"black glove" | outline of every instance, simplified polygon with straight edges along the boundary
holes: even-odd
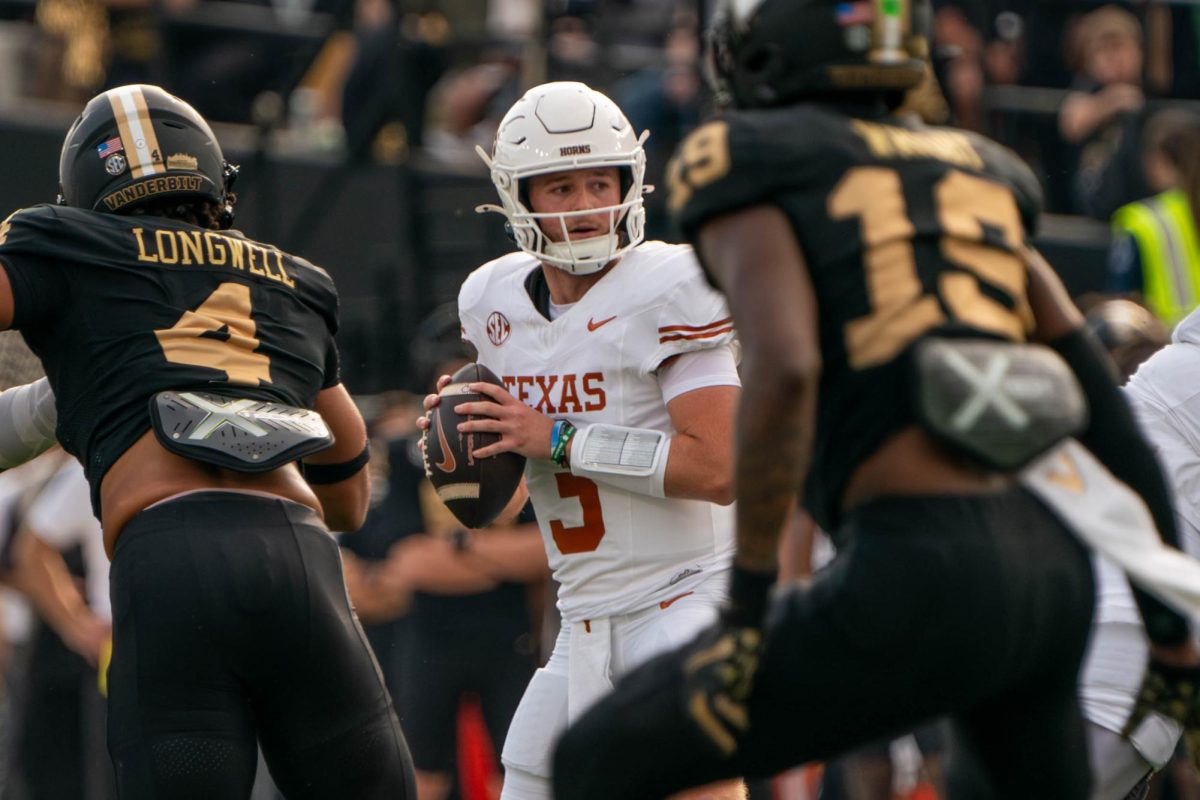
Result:
[[[738,748],[738,737],[750,728],[746,704],[752,689],[763,646],[762,624],[769,590],[775,579],[774,573],[755,573],[734,567],[731,583],[730,602],[715,624],[700,634],[683,666],[686,709],[702,734],[711,741],[722,756],[732,756]]]
[[[1188,667],[1175,667],[1160,662],[1151,657],[1132,713],[1122,732],[1127,737],[1134,732],[1149,713],[1156,712],[1176,721],[1184,728],[1183,736],[1188,748],[1194,766],[1200,769],[1200,666]]]

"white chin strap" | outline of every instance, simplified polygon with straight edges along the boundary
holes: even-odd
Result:
[[[550,265],[576,275],[594,274],[619,255],[621,249],[619,235],[610,233],[582,240],[557,242],[546,242],[543,246],[542,260]]]

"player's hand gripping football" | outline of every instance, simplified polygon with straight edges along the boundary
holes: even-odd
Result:
[[[478,418],[462,424],[459,429],[465,432],[481,432],[494,433],[500,436],[499,442],[476,450],[476,457],[484,458],[506,452],[514,452],[529,458],[549,459],[551,454],[550,445],[554,420],[522,402],[501,386],[481,383],[471,387],[493,402],[486,401],[461,403],[455,408],[457,412],[464,415],[474,415]]]
[[[430,415],[432,411],[440,402],[440,392],[451,382],[452,378],[449,374],[443,374],[437,379],[434,392],[425,396],[422,404],[425,413],[416,419],[416,423],[419,430],[424,431],[430,429]],[[423,436],[419,442],[419,447],[424,448],[424,439]]]
[[[1188,748],[1193,766],[1200,771],[1200,663],[1196,663],[1194,645],[1190,643],[1182,648],[1190,654],[1184,658],[1170,658],[1171,664],[1164,657],[1174,653],[1162,653],[1161,648],[1153,647],[1145,676],[1132,713],[1122,733],[1125,737],[1133,733],[1149,713],[1156,712],[1174,720],[1184,727],[1183,736]]]
[[[701,634],[692,646],[693,651],[683,665],[686,710],[699,730],[715,747],[722,756],[729,757],[737,751],[741,735],[749,729],[750,723],[747,707],[759,666],[764,640],[762,628],[768,593],[775,577],[747,572],[735,566],[731,583],[730,602],[717,622]]]
[[[478,458],[485,458],[505,452],[514,452],[527,457],[545,459],[550,457],[550,434],[555,421],[520,401],[502,387],[486,383],[474,383],[471,388],[492,401],[459,403],[455,407],[456,414],[473,415],[479,418],[460,424],[461,432],[486,432],[500,434],[500,440],[494,444],[480,448],[473,454]],[[429,413],[443,400],[438,394],[450,383],[452,377],[443,375],[437,381],[437,393],[427,395],[422,402],[426,413],[416,421],[418,428],[423,431],[430,427]]]

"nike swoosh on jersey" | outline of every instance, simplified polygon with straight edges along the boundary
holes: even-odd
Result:
[[[610,317],[597,322],[593,318],[589,318],[587,325],[588,332],[592,332],[615,319],[616,315]]]
[[[694,591],[689,591],[666,600],[659,602],[660,609],[665,610],[677,601],[686,597],[694,594]]]
[[[443,458],[442,462],[434,465],[440,470],[446,473],[450,473],[454,471],[456,467],[456,461],[453,453],[450,448],[443,427],[440,421],[437,427],[438,433],[439,445],[443,454]]]

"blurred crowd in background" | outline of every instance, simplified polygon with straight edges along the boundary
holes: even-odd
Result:
[[[705,0],[0,0],[0,118],[50,106],[77,107],[101,89],[134,82],[153,82],[186,99],[211,121],[245,126],[275,151],[339,162],[414,165],[454,175],[487,176],[474,147],[489,148],[501,115],[532,83],[567,79],[584,81],[612,96],[638,130],[649,129],[647,182],[660,184],[669,154],[712,107],[703,76],[702,29],[711,4]],[[942,89],[919,104],[923,117],[987,133],[1019,151],[1041,177],[1050,214],[1090,218],[1107,232],[1085,306],[1117,294],[1142,304],[1103,311],[1096,322],[1110,347],[1138,347],[1140,357],[1165,342],[1171,326],[1200,302],[1200,2],[1095,3],[1073,0],[934,2],[932,67]],[[407,367],[406,391],[359,397],[374,424],[376,505],[364,531],[344,539],[348,585],[381,662],[407,731],[412,713],[446,718],[407,733],[435,774],[421,798],[486,797],[495,789],[494,752],[487,768],[487,742],[499,743],[523,685],[554,637],[553,598],[537,529],[526,521],[480,545],[431,501],[415,443],[420,391],[463,358],[454,308],[427,296],[406,329],[409,348],[391,357]],[[82,542],[100,537],[82,521],[57,518],[39,508],[67,503],[65,492],[79,491],[52,462],[34,492],[8,496],[0,484],[0,541],[19,543],[0,550],[0,575],[22,564],[42,622],[22,611],[14,595],[0,605],[0,660],[23,699],[0,714],[0,799],[110,797],[95,676],[108,636],[107,609],[85,589],[107,562],[87,558]],[[648,238],[673,238],[660,192],[648,196]],[[806,798],[812,782],[799,773],[776,796]],[[43,650],[40,683],[30,684],[29,658]],[[490,185],[481,181],[468,203],[491,201]],[[1200,798],[1200,788],[1179,784],[1175,796]]]
[[[209,120],[255,126],[274,151],[320,153],[331,159],[415,164],[482,177],[474,146],[489,146],[499,118],[526,86],[546,80],[579,79],[611,95],[639,129],[650,129],[648,180],[658,182],[674,145],[711,109],[703,77],[701,33],[708,0],[106,0],[0,0],[0,111],[33,99],[78,103],[105,88],[132,82],[154,82],[190,101]],[[1049,212],[1116,222],[1133,246],[1115,247],[1108,287],[1116,291],[1147,289],[1159,265],[1146,229],[1163,217],[1195,234],[1188,194],[1200,100],[1200,5],[1189,0],[1095,3],[1082,0],[934,1],[932,62],[946,101],[926,106],[927,117],[986,133],[1015,148],[1042,176]],[[1193,301],[1194,258],[1178,255],[1163,267],[1187,279],[1178,286],[1144,293],[1157,314],[1170,324]],[[649,200],[650,236],[670,237],[661,194]],[[1161,194],[1166,199],[1147,222],[1125,205]]]
[[[210,120],[276,126],[289,130],[288,145],[398,161],[418,152],[443,164],[478,170],[472,146],[489,144],[494,124],[524,87],[543,80],[578,79],[612,95],[638,128],[650,128],[662,154],[705,112],[700,35],[706,0],[68,0],[0,0],[0,105],[13,105],[30,98],[80,102],[105,88],[132,82],[154,82],[187,99]],[[935,2],[933,57],[955,124],[997,135],[1043,168],[1052,211],[1108,218],[1120,205],[1155,185],[1136,165],[1146,122],[1165,107],[1200,99],[1200,8],[1193,2],[1092,3],[1085,0],[980,0],[976,2]]]

